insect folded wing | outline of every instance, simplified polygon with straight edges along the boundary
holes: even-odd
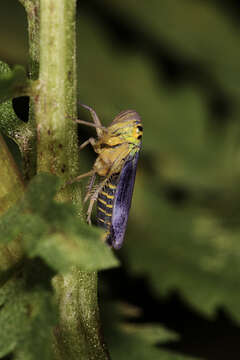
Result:
[[[126,161],[120,174],[118,178],[118,182],[114,196],[113,208],[112,213],[111,224],[109,232],[106,241],[108,244],[118,250],[122,245],[126,229],[129,212],[131,205],[133,190],[135,181],[136,171],[139,154],[138,151],[133,157],[131,156]]]

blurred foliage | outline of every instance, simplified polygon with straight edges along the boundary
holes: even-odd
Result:
[[[124,317],[131,314],[136,322],[139,315],[139,309],[133,308],[126,304],[118,304],[113,307],[107,303],[105,306],[105,315],[109,316],[107,323],[105,330],[105,333],[107,337],[111,355],[113,360],[122,360],[126,359],[126,354],[128,354],[128,358],[134,360],[145,360],[149,359],[154,360],[160,359],[167,360],[193,360],[193,358],[188,357],[184,357],[173,352],[165,351],[155,347],[156,342],[163,342],[177,340],[178,336],[161,326],[153,324],[131,324],[124,322]]]
[[[221,7],[209,1],[154,1],[141,3],[134,1],[100,1],[92,1],[90,6],[85,2],[86,15],[79,16],[79,42],[85,50],[79,55],[80,101],[92,105],[106,124],[121,110],[131,108],[137,110],[142,117],[144,125],[143,146],[128,230],[122,253],[132,274],[146,277],[159,297],[177,289],[192,307],[213,316],[218,306],[225,306],[235,320],[240,320],[239,294],[236,288],[239,276],[239,238],[240,234],[239,217],[239,119],[240,111],[238,102],[239,92],[238,78],[239,58],[239,28]]]
[[[134,32],[139,34],[139,51],[124,52],[121,48],[117,49],[116,45],[91,18],[81,17],[79,25],[79,41],[85,50],[79,58],[79,71],[81,100],[94,106],[101,118],[110,120],[118,111],[131,107],[137,110],[142,117],[144,125],[143,150],[131,215],[131,219],[135,226],[130,228],[124,246],[124,253],[133,273],[147,274],[156,291],[161,295],[172,289],[178,288],[192,304],[202,310],[213,314],[217,305],[226,305],[236,318],[240,318],[239,293],[234,291],[239,275],[239,225],[237,220],[239,212],[239,138],[238,106],[232,107],[230,117],[225,116],[225,123],[212,114],[208,104],[207,97],[197,83],[186,81],[174,88],[169,86],[161,73],[162,69],[151,66],[150,61],[141,47],[141,36],[152,35],[155,42],[165,37],[171,52],[175,40],[178,44],[174,49],[176,57],[197,61],[198,66],[216,82],[223,93],[230,93],[230,86],[221,89],[220,76],[216,68],[221,68],[221,81],[223,68],[228,72],[227,63],[231,70],[239,64],[236,60],[238,49],[233,39],[237,39],[237,33],[228,19],[214,7],[200,1],[171,2],[167,1],[146,3],[142,6],[136,6],[136,2],[105,2],[101,5],[96,1],[97,6],[107,10],[111,17],[123,16],[123,23],[133,20]],[[233,49],[224,59],[218,54],[223,51],[222,41]],[[214,53],[214,70],[209,62]],[[233,86],[230,95],[238,96],[237,89],[233,95]],[[189,15],[189,22],[187,22],[184,13]],[[179,192],[181,198],[176,194],[175,189]]]
[[[26,92],[26,91],[28,84],[27,75],[25,70],[22,66],[16,65],[11,72],[4,63],[0,62],[0,101],[1,103],[6,101],[6,100],[14,98],[22,95],[22,93]]]
[[[58,179],[52,175],[46,174],[38,174],[29,185],[23,199],[15,206],[9,209],[0,219],[0,224],[1,242],[7,243],[21,236],[23,245],[26,252],[29,257],[41,256],[49,266],[61,273],[68,271],[73,265],[77,265],[80,270],[89,271],[94,271],[111,267],[117,266],[118,263],[110,249],[104,243],[99,241],[100,230],[81,223],[72,204],[61,204],[57,203],[53,200],[59,187]]]
[[[1,102],[0,107],[1,117],[0,128],[1,132],[2,132],[10,137],[14,136],[13,135],[13,130],[19,127],[20,127],[21,123],[14,112],[12,105],[11,96],[9,97],[11,98],[4,102],[0,101]],[[4,99],[5,96],[4,87],[7,81],[11,81],[14,77],[9,66],[3,62],[1,60],[0,62],[0,87],[3,94],[2,94]]]
[[[49,360],[53,358],[52,349],[52,328],[57,322],[57,309],[50,286],[50,279],[53,275],[45,265],[38,261],[25,263],[24,269],[21,265],[16,272],[16,276],[10,278],[3,284],[1,284],[0,295],[0,327],[1,331],[0,342],[0,358],[6,358],[30,360],[43,359]]]
[[[24,259],[18,261],[16,265],[7,271],[1,271],[0,279],[0,357],[9,356],[15,359],[33,360],[40,359],[53,359],[52,348],[52,336],[53,326],[57,324],[57,305],[51,284],[51,280],[55,272],[66,273],[75,265],[81,271],[94,271],[119,265],[109,247],[99,240],[100,230],[89,226],[80,221],[73,204],[63,204],[55,202],[54,198],[60,185],[57,177],[49,174],[38,174],[29,184],[22,199],[3,214],[0,219],[0,245],[6,244],[17,239],[21,243],[24,253]],[[5,252],[1,252],[1,256],[7,255],[7,248]]]
[[[123,109],[133,108],[141,115],[144,125],[143,148],[141,155],[128,229],[121,256],[126,264],[129,276],[142,276],[147,279],[154,295],[159,298],[177,290],[189,305],[210,318],[214,317],[219,306],[224,307],[237,324],[240,319],[240,295],[237,288],[240,271],[240,225],[239,220],[240,136],[239,77],[240,72],[239,27],[238,21],[240,10],[237,2],[217,2],[213,0],[169,0],[140,2],[132,1],[87,0],[79,2],[78,36],[79,101],[93,107],[105,125],[109,124],[115,115]],[[181,355],[169,353],[165,355],[152,345],[162,340],[149,340],[143,329],[141,335],[136,327],[129,333],[129,328],[119,325],[120,319],[106,334],[114,359],[122,359],[124,353],[131,354],[131,359],[181,359]],[[19,43],[15,33],[16,39],[8,44],[9,51],[5,51],[4,45],[0,46],[0,54],[6,54],[8,63],[14,63],[19,49],[24,42]],[[61,248],[61,239],[52,237],[50,252]],[[43,256],[44,248],[44,242],[35,254]],[[79,108],[80,117],[86,119],[86,113]],[[57,270],[64,265],[50,263]],[[26,19],[22,16],[22,24],[24,29]],[[19,55],[19,64],[24,59]],[[20,32],[19,39],[25,37]],[[15,15],[11,12],[9,20]]]

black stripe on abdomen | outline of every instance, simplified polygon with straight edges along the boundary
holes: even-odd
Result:
[[[97,223],[102,227],[106,229],[110,229],[114,199],[118,180],[119,174],[115,174],[110,177],[110,178],[106,185],[105,185],[101,191],[98,196],[97,203]]]

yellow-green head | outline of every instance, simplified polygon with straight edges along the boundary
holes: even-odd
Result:
[[[140,116],[136,111],[132,110],[127,110],[120,113],[116,116],[111,124],[108,129],[109,133],[113,139],[116,145],[122,143],[128,143],[131,148],[139,147],[141,143],[141,140],[143,132],[143,128]],[[116,141],[117,139],[118,137],[118,141]]]

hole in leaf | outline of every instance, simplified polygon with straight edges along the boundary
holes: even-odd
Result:
[[[25,96],[21,97],[19,97],[12,100],[12,102],[13,108],[15,112],[19,119],[26,123],[28,122],[29,110],[29,97]]]

